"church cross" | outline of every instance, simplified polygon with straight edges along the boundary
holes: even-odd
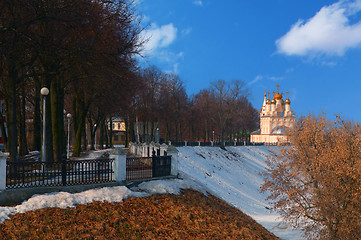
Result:
[[[279,89],[280,85],[278,84],[276,85],[277,89],[277,93],[279,93]]]

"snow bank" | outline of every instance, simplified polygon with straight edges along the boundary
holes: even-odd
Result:
[[[294,230],[289,228],[282,223],[280,217],[277,213],[269,211],[268,204],[265,200],[267,195],[259,192],[260,187],[263,182],[263,178],[259,173],[265,170],[267,157],[271,154],[271,151],[277,151],[277,147],[267,146],[242,146],[240,147],[226,147],[227,151],[220,148],[210,147],[183,147],[177,148],[179,151],[179,169],[183,172],[185,176],[190,176],[197,182],[202,185],[212,194],[244,212],[277,236],[283,239],[303,239],[300,231]]]
[[[8,219],[10,215],[12,215],[49,207],[62,208],[67,208],[74,207],[78,204],[87,204],[96,201],[121,202],[125,199],[131,197],[145,197],[151,194],[162,193],[160,194],[167,193],[179,194],[181,189],[195,189],[201,192],[205,192],[204,188],[197,184],[189,180],[169,179],[171,180],[162,180],[147,182],[140,184],[136,192],[134,189],[133,191],[124,186],[107,187],[89,190],[79,193],[72,194],[67,192],[59,192],[40,195],[36,195],[19,205],[15,207],[0,207],[0,223],[1,223]]]
[[[178,195],[180,193],[181,189],[193,189],[203,193],[203,194],[207,195],[207,194],[204,188],[200,185],[189,179],[183,179],[185,180],[178,179],[174,179],[172,180],[160,180],[145,182],[142,183],[138,186],[138,190],[141,190],[146,192],[150,194],[156,194],[158,193],[163,194],[168,193],[172,194],[176,194]]]

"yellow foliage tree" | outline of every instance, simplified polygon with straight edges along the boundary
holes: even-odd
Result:
[[[327,120],[324,114],[317,116],[309,116],[299,120],[293,129],[289,132],[290,146],[282,148],[269,159],[267,169],[263,174],[265,182],[260,190],[270,192],[268,199],[272,201],[273,209],[279,212],[285,220],[295,226],[304,229],[306,238],[315,239],[361,239],[361,129],[359,124],[343,120],[339,117],[334,121]]]

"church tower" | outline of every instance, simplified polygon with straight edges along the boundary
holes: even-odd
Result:
[[[283,100],[283,93],[280,93],[280,86],[278,83],[276,86],[276,92],[274,91],[272,92],[273,96],[271,101],[270,98],[270,92],[265,92],[262,107],[260,113],[260,129],[256,131],[251,134],[251,143],[271,145],[275,145],[279,142],[287,141],[285,131],[293,126],[295,122],[295,116],[291,108],[291,102],[289,98],[289,92],[286,92],[287,96],[287,100]]]

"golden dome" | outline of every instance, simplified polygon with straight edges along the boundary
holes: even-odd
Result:
[[[271,102],[271,104],[276,104],[276,100],[274,99],[272,99]]]
[[[276,93],[273,98],[276,100],[281,100],[282,99],[282,95],[278,93]]]
[[[291,102],[288,98],[285,100],[285,104],[290,104]]]
[[[278,100],[282,100],[282,94],[279,93],[279,89],[280,85],[278,84],[276,85],[277,89],[277,93],[275,95],[274,93],[273,99]]]

